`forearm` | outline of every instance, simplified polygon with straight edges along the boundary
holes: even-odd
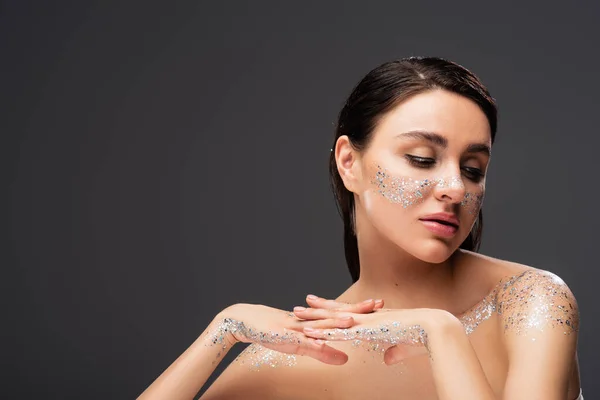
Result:
[[[223,316],[217,316],[211,323],[202,335],[159,376],[138,398],[143,400],[156,399],[186,400],[191,399],[197,394],[220,362],[235,343],[235,339],[227,332],[223,332],[222,324]]]
[[[461,324],[451,316],[447,319],[442,319],[435,322],[427,329],[428,345],[431,361],[432,373],[440,400],[452,400],[456,399],[467,400],[490,400],[495,399],[494,393],[486,377],[476,354]]]

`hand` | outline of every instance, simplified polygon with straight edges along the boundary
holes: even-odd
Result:
[[[355,324],[352,316],[338,316],[308,321],[299,320],[293,313],[278,309],[261,305],[243,304],[237,304],[222,311],[215,320],[215,325],[211,331],[213,344],[228,342],[232,344],[236,342],[255,343],[267,348],[284,353],[308,356],[328,364],[339,365],[346,363],[348,358],[345,353],[327,345],[324,341],[306,336],[303,332],[304,328],[323,329],[342,329],[351,327]]]
[[[349,312],[362,314],[363,313],[369,313],[383,308],[384,304],[382,299],[373,300],[373,299],[366,300],[360,303],[346,303],[333,300],[324,299],[314,295],[308,295],[306,299],[307,304],[312,308],[317,309],[324,309]],[[297,308],[301,311],[301,308],[296,307]]]
[[[352,317],[356,323],[351,329],[345,328],[318,328],[306,327],[303,332],[308,336],[317,339],[324,339],[330,341],[349,341],[349,340],[381,345],[385,348],[384,361],[388,365],[397,363],[407,358],[428,353],[428,333],[435,331],[434,327],[442,325],[457,319],[444,310],[428,309],[387,310],[378,310],[370,314],[358,314],[350,312],[324,309],[312,309],[295,310],[294,314],[299,318],[309,321],[324,320],[333,318]]]

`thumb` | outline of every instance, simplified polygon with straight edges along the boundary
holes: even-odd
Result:
[[[387,349],[384,354],[384,363],[387,365],[393,365],[410,358],[424,355],[428,354],[428,350],[424,346],[406,345],[396,345]]]

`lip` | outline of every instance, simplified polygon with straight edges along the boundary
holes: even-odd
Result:
[[[425,221],[439,221],[448,223],[453,225],[458,228],[459,224],[459,219],[454,215],[456,214],[440,212],[442,213],[437,213],[424,216],[420,218],[420,220]]]
[[[430,231],[439,236],[446,237],[453,237],[459,229],[455,226],[449,225],[445,225],[439,222],[426,220],[421,220],[426,229],[430,230]]]
[[[426,228],[437,235],[445,237],[450,237],[454,236],[457,232],[459,227],[459,221],[457,217],[453,214],[449,213],[435,213],[420,218],[420,220]]]

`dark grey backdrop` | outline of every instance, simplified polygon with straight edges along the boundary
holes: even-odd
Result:
[[[421,4],[417,2],[337,2],[221,2],[199,2],[5,1],[0,6],[1,125],[7,237],[3,259],[4,331],[9,335],[3,355],[9,372],[1,390],[16,398],[134,398],[198,336],[217,311],[235,302],[256,302],[286,308],[300,303],[308,291],[333,298],[351,283],[343,261],[341,228],[328,187],[326,164],[336,114],[353,85],[370,69],[384,61],[411,55],[440,55],[466,65],[482,78],[500,104],[500,126],[488,183],[483,253],[554,271],[566,280],[579,300],[583,321],[580,336],[580,356],[584,393],[592,399],[600,395],[598,345],[594,294],[598,286],[598,132],[598,5],[520,4],[517,9],[486,2]]]

